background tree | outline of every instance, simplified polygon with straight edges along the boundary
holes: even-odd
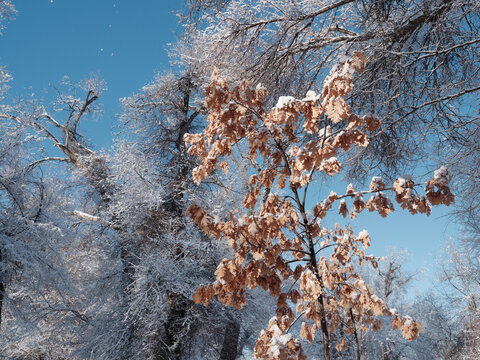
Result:
[[[373,271],[367,268],[360,268],[360,272],[367,283],[371,284],[376,294],[391,307],[395,308],[399,313],[408,313],[422,324],[423,330],[418,339],[414,342],[408,342],[397,332],[387,327],[383,327],[376,333],[371,333],[362,334],[360,341],[361,345],[361,359],[376,358],[385,360],[411,356],[416,357],[418,353],[409,353],[410,346],[416,346],[417,342],[422,341],[423,337],[428,336],[426,327],[428,326],[424,321],[423,313],[417,310],[408,299],[408,291],[414,277],[412,273],[405,271],[404,267],[407,257],[406,251],[400,251],[395,249],[391,249],[387,256],[380,262],[378,268]],[[382,318],[382,323],[387,319]]]
[[[478,315],[479,317],[478,304],[480,292],[478,278],[479,264],[477,256],[472,256],[472,250],[469,242],[456,246],[452,245],[447,249],[446,260],[442,265],[442,274],[440,278],[444,281],[444,292],[445,302],[454,308],[459,328],[456,334],[456,343],[448,348],[448,354],[452,359],[473,358],[477,357],[479,353],[479,340]]]
[[[4,27],[4,23],[9,21],[12,20],[16,12],[15,8],[13,4],[10,0],[1,0],[0,3],[0,35]]]
[[[51,172],[41,171],[33,166],[37,153],[35,139],[27,129],[15,122],[2,119],[0,127],[0,299],[1,329],[0,340],[5,357],[24,355],[29,348],[35,348],[38,356],[47,353],[66,356],[70,349],[67,343],[75,339],[72,329],[77,322],[83,323],[87,319],[82,315],[81,307],[75,296],[77,290],[68,275],[65,252],[61,250],[72,240],[71,233],[62,214],[68,207],[68,197],[64,182],[53,180]],[[64,333],[58,335],[56,325],[65,329]]]
[[[69,237],[70,230],[65,225],[60,208],[67,205],[64,183],[52,181],[51,172],[41,171],[34,166],[35,159],[43,154],[37,147],[36,137],[22,124],[8,114],[14,107],[3,103],[11,76],[4,69],[0,68],[0,157],[0,338],[2,356],[16,358],[23,356],[33,347],[37,356],[65,356],[71,350],[66,344],[74,339],[74,335],[70,335],[75,322],[85,320],[72,296],[77,290],[66,274],[65,254],[60,250]],[[0,27],[16,13],[12,2],[0,0]],[[62,334],[57,334],[55,324],[62,324],[67,331]],[[33,104],[26,99],[25,106],[29,107]],[[65,347],[54,345],[53,336],[57,344],[65,344]]]
[[[211,279],[212,268],[225,248],[201,236],[184,218],[185,204],[193,197],[214,211],[221,212],[225,202],[236,201],[224,188],[231,184],[219,183],[224,187],[193,189],[188,177],[193,162],[186,153],[183,135],[197,124],[201,109],[194,110],[195,85],[189,78],[166,75],[145,87],[140,94],[124,99],[125,140],[117,140],[115,151],[109,156],[91,148],[80,133],[81,123],[95,117],[100,108],[97,103],[105,84],[97,78],[87,79],[77,86],[65,81],[51,110],[34,101],[9,107],[0,117],[27,130],[39,145],[39,157],[31,161],[27,169],[37,170],[52,163],[66,163],[67,180],[78,185],[70,207],[59,203],[59,213],[65,214],[64,225],[73,224],[77,230],[63,252],[75,252],[77,256],[64,276],[77,279],[80,273],[87,275],[79,286],[76,298],[81,302],[88,325],[75,328],[78,343],[74,350],[79,357],[112,358],[178,358],[188,356],[210,357],[219,352],[223,359],[235,358],[240,330],[236,314],[219,307],[207,310],[191,301],[192,291],[201,283]],[[46,146],[45,140],[59,150],[63,156],[53,156],[43,150]],[[101,274],[100,262],[113,270]],[[87,293],[99,294],[93,299],[87,299]],[[54,321],[52,325],[58,329],[62,326]],[[103,289],[109,283],[110,291]],[[209,329],[202,334],[201,328]]]

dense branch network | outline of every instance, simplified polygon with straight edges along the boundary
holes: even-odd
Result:
[[[228,173],[231,164],[228,160],[234,153],[233,145],[237,145],[247,153],[252,165],[248,191],[243,200],[244,209],[233,210],[223,219],[209,215],[198,205],[191,205],[186,212],[203,231],[213,237],[226,239],[235,252],[234,258],[222,260],[215,273],[216,281],[211,285],[199,287],[194,296],[195,303],[209,304],[214,296],[225,305],[242,308],[247,302],[247,289],[261,287],[277,299],[276,315],[257,339],[254,355],[258,358],[305,358],[301,344],[290,332],[296,322],[303,317],[299,336],[312,343],[316,330],[322,333],[324,359],[329,359],[331,352],[346,349],[346,339],[332,337],[332,333],[343,323],[345,336],[357,336],[357,332],[378,331],[382,325],[378,316],[391,316],[393,329],[400,328],[406,340],[416,339],[423,327],[408,316],[403,317],[374,294],[354,268],[367,262],[376,268],[379,259],[365,252],[371,241],[365,229],[356,236],[351,227],[336,225],[330,230],[322,221],[337,201],[339,213],[352,219],[365,208],[386,216],[395,209],[386,192],[387,188],[380,177],[373,177],[369,191],[355,191],[351,184],[342,196],[332,192],[308,211],[310,199],[307,192],[315,174],[338,175],[342,168],[337,156],[353,147],[366,147],[369,142],[369,133],[377,129],[381,122],[372,115],[360,116],[353,113],[345,98],[353,88],[354,75],[364,71],[366,59],[362,53],[357,53],[342,64],[334,68],[324,82],[322,95],[309,91],[301,101],[289,96],[280,97],[276,106],[269,111],[265,110],[266,89],[260,84],[254,90],[245,82],[232,89],[215,71],[206,92],[206,106],[209,111],[207,127],[202,134],[186,134],[185,141],[190,144],[189,153],[200,158],[200,165],[191,173],[198,184],[219,168]],[[418,194],[415,182],[409,177],[398,178],[391,187],[399,204],[412,213],[430,213],[432,205],[453,203],[454,198],[450,191],[448,170],[443,166],[426,185],[426,196]],[[333,132],[329,124],[341,125],[341,130]],[[348,211],[347,200],[353,199],[352,210]],[[367,201],[362,200],[365,194],[372,194]],[[295,261],[300,262],[294,269],[290,265]],[[291,309],[295,304],[297,316]],[[335,341],[335,349],[330,348]]]
[[[332,64],[357,51],[365,51],[369,60],[367,67],[357,81],[355,89],[349,94],[350,104],[357,112],[373,112],[381,121],[381,125],[367,147],[358,148],[350,154],[348,176],[359,178],[373,170],[392,179],[425,155],[437,150],[442,154],[447,146],[458,152],[458,156],[449,158],[449,167],[461,163],[463,155],[471,152],[472,145],[466,139],[477,129],[478,111],[474,98],[480,89],[478,60],[479,32],[479,2],[462,0],[368,1],[347,1],[284,0],[273,3],[267,0],[251,1],[247,0],[189,1],[190,9],[203,12],[203,17],[193,17],[190,21],[194,30],[188,33],[188,41],[201,44],[212,61],[230,79],[245,79],[266,84],[274,98],[286,93],[298,96],[310,89],[315,89]]]

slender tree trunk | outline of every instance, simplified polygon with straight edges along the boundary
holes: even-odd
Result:
[[[219,360],[234,360],[236,359],[239,340],[240,334],[240,324],[237,320],[232,320],[226,323],[224,337],[221,353]]]
[[[383,360],[389,360],[387,347],[386,346],[385,344],[382,344]]]
[[[326,314],[323,302],[323,296],[320,295],[318,301],[320,309],[321,321],[321,327],[323,343],[323,350],[324,360],[330,360],[330,345],[328,328],[326,318]]]
[[[0,278],[0,325],[1,327],[2,318],[3,302],[5,287],[4,283]],[[2,251],[0,248],[0,264],[2,261]]]
[[[358,335],[356,328],[356,326],[353,314],[351,307],[349,311],[352,322],[352,324],[354,328],[354,337],[356,345],[356,350],[357,360],[361,360],[360,346],[359,342]]]
[[[366,351],[365,347],[364,334],[362,333],[361,341],[361,345],[362,349],[363,360],[366,360]]]
[[[247,328],[248,329],[244,329],[243,333],[240,339],[239,343],[237,347],[237,357],[240,356],[242,356],[243,352],[243,348],[244,348],[249,338],[251,337],[252,333],[251,329]]]
[[[158,353],[157,352],[156,360],[178,360],[182,359],[182,351],[183,349],[181,336],[180,331],[185,327],[184,320],[187,314],[188,299],[187,299],[180,295],[173,293],[168,293],[169,311],[169,315],[166,323],[165,324],[165,333],[162,346]]]
[[[301,213],[303,225],[304,226],[309,248],[308,252],[310,257],[309,261],[313,271],[317,279],[323,288],[323,282],[321,276],[318,271],[315,248],[308,220],[305,209],[305,199],[301,201],[296,187],[292,185],[291,189],[295,197],[295,201]],[[320,312],[321,320],[321,327],[323,343],[323,350],[324,360],[330,360],[330,345],[329,334],[325,309],[322,295],[320,295],[317,300]],[[281,152],[283,156],[285,164],[287,167],[289,175],[292,173],[288,165],[288,159],[282,146],[277,143],[276,146]]]
[[[189,165],[186,163],[187,155],[185,144],[183,139],[191,124],[198,114],[195,113],[189,116],[190,96],[193,86],[191,81],[188,77],[183,79],[184,83],[183,104],[183,112],[184,118],[179,127],[175,145],[178,152],[176,161],[177,171],[173,182],[171,185],[170,199],[164,204],[164,209],[173,219],[182,219],[185,215],[184,195],[185,189],[185,185],[190,169]],[[191,301],[180,294],[168,293],[169,309],[169,315],[164,327],[165,333],[161,350],[159,359],[170,359],[174,360],[181,359],[183,350],[180,337],[182,330],[185,331],[185,323],[188,322],[188,310]],[[169,230],[176,235],[185,227],[181,221]],[[176,253],[179,258],[183,257],[184,250],[181,241],[176,246]]]

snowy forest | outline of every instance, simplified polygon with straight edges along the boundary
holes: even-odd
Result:
[[[111,148],[103,148],[82,134],[83,124],[102,116],[102,96],[108,85],[95,74],[78,83],[66,79],[47,96],[10,96],[9,92],[15,79],[7,64],[0,64],[0,359],[21,360],[300,359],[451,360],[480,359],[480,160],[480,0],[179,0],[177,17],[181,31],[176,42],[167,46],[171,70],[157,74],[141,88],[122,95]],[[416,273],[405,268],[406,253],[401,249],[384,256],[369,249],[378,240],[362,222],[368,212],[379,225],[395,211],[421,220],[442,210],[460,229],[449,244],[436,239],[418,239],[441,249],[442,259],[431,259],[435,283],[411,296]],[[0,0],[0,36],[21,15],[16,0]]]

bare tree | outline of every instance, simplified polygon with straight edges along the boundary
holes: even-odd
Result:
[[[81,123],[98,114],[102,107],[96,103],[105,85],[98,78],[88,79],[77,86],[66,81],[51,109],[35,101],[30,101],[5,109],[0,117],[9,123],[28,130],[40,145],[37,157],[25,167],[31,172],[60,163],[69,174],[68,181],[79,183],[79,196],[65,213],[71,215],[65,221],[83,229],[77,236],[84,238],[85,246],[93,246],[91,250],[71,249],[79,254],[89,254],[92,259],[74,260],[71,265],[77,269],[69,275],[78,280],[78,271],[88,274],[88,285],[83,281],[81,294],[94,289],[100,295],[93,301],[80,296],[89,321],[87,326],[79,326],[76,331],[82,338],[75,350],[79,356],[85,356],[87,349],[98,358],[178,359],[201,352],[207,357],[216,352],[221,359],[230,359],[236,356],[240,327],[237,314],[219,307],[207,310],[193,303],[191,297],[194,289],[203,281],[211,279],[212,268],[226,250],[204,237],[184,218],[185,206],[194,197],[215,211],[221,211],[223,201],[236,201],[226,189],[228,181],[219,180],[202,189],[194,187],[188,176],[194,163],[186,151],[182,136],[201,124],[202,103],[197,100],[199,86],[191,74],[180,76],[166,75],[145,86],[140,93],[123,100],[124,139],[116,141],[116,150],[110,155],[99,152],[89,146],[80,131]],[[89,270],[89,263],[104,261],[113,265],[113,270],[104,275],[113,283],[108,294],[101,288],[106,285],[97,272]],[[42,150],[49,143],[62,152],[64,156],[53,156]],[[95,241],[94,236],[116,246],[109,257],[107,248]],[[199,338],[209,338],[209,346],[203,345]],[[92,313],[90,309],[97,309],[97,313]],[[198,329],[209,329],[202,333]]]
[[[13,18],[16,13],[15,7],[14,7],[13,3],[9,0],[0,0],[0,34],[1,34],[4,27],[3,23],[7,22],[13,19]]]

